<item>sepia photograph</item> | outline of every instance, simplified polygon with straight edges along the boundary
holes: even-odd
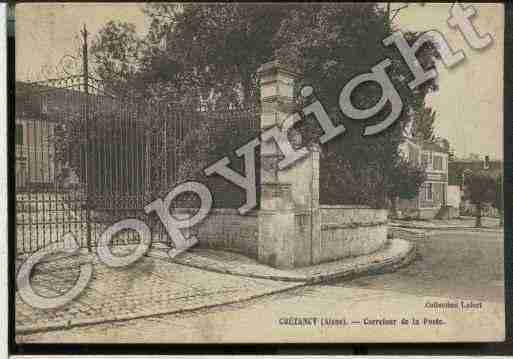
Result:
[[[498,3],[164,3],[45,3],[15,4],[15,106],[14,111],[15,227],[8,244],[14,248],[13,303],[15,344],[102,344],[378,343],[501,342],[505,340],[503,142],[505,5]]]

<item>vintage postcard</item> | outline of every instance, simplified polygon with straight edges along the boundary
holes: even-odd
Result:
[[[505,339],[503,173],[503,99],[504,9],[503,4],[433,3],[23,3],[15,6],[16,70],[14,115],[16,227],[9,244],[15,247],[14,317],[16,343],[266,343],[500,342]]]

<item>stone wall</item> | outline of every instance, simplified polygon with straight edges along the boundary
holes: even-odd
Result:
[[[320,252],[317,262],[321,262],[338,259],[346,257],[368,254],[380,249],[386,243],[387,237],[387,210],[381,209],[373,209],[363,206],[326,206],[322,205],[320,208],[321,214],[321,239],[319,244]]]
[[[267,197],[275,197],[275,207],[240,215],[236,209],[212,209],[209,215],[200,223],[192,228],[191,233],[197,236],[200,247],[228,250],[243,254],[275,267],[300,267],[373,252],[381,248],[387,240],[387,211],[360,206],[320,206],[320,231],[316,233],[312,226],[311,211],[294,211],[290,200],[283,201],[284,196],[277,192],[290,191],[289,186],[280,184],[275,186],[268,186],[263,195]],[[183,217],[194,215],[195,209],[180,208],[173,211],[173,216]],[[269,239],[259,241],[259,237]]]
[[[355,206],[321,206],[319,200],[319,170],[320,154],[317,146],[312,146],[304,157],[289,167],[279,168],[278,163],[284,155],[274,141],[261,141],[260,146],[260,198],[259,209],[250,214],[240,215],[236,209],[213,209],[204,221],[193,228],[192,232],[200,240],[200,246],[229,250],[242,253],[256,259],[260,262],[279,268],[290,268],[306,266],[343,258],[367,254],[379,250],[387,242],[387,211]],[[258,75],[260,79],[262,112],[260,124],[262,133],[275,126],[284,129],[284,121],[290,116],[294,106],[293,90],[294,80],[300,76],[278,62],[272,62],[263,65],[259,70]],[[181,209],[182,212],[190,213],[190,210]]]
[[[401,208],[398,212],[398,219],[420,219],[424,220],[433,219],[440,213],[442,207],[438,207],[434,208]]]
[[[426,220],[435,218],[439,212],[440,210],[440,208],[423,208],[418,210],[418,217],[416,218]]]
[[[200,223],[194,226],[190,231],[198,238],[200,247],[213,248],[228,250],[240,253],[256,259],[258,252],[258,220],[256,212],[251,212],[244,215],[240,215],[237,209],[232,209],[225,208],[221,209],[212,209],[207,217]],[[173,210],[173,215],[178,216],[188,216],[195,213],[194,209],[181,208]]]
[[[279,268],[301,267],[346,257],[367,254],[380,249],[387,241],[387,211],[353,206],[320,206],[319,197],[319,179],[320,157],[318,148],[314,146],[309,148],[308,155],[287,168],[279,168],[278,162],[284,156],[273,141],[261,143],[261,186],[260,209],[258,213],[258,261]],[[261,117],[261,127],[262,133],[275,125],[284,128],[285,120],[290,117],[294,108],[294,82],[301,76],[277,61],[261,65],[258,74],[260,79],[262,112]],[[294,145],[301,147],[300,141]]]

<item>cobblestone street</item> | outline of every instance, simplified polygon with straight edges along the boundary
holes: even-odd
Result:
[[[33,308],[22,301],[20,295],[16,294],[16,329],[18,333],[69,327],[79,325],[141,317],[158,314],[188,310],[225,303],[230,303],[295,287],[302,284],[250,278],[213,273],[153,258],[145,257],[133,265],[125,268],[110,268],[92,258],[95,264],[92,278],[88,286],[79,297],[63,307],[52,310],[42,310]],[[78,277],[78,261],[84,261],[83,256],[66,262],[60,261],[43,266],[31,279],[36,291],[45,296],[54,296],[69,289]]]

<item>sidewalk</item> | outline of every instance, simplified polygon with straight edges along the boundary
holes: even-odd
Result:
[[[414,242],[396,238],[390,241],[383,249],[371,254],[334,261],[311,266],[286,270],[277,269],[260,263],[243,255],[232,252],[202,248],[194,248],[174,258],[169,258],[166,254],[165,249],[160,250],[156,248],[150,252],[149,256],[161,258],[176,263],[213,272],[253,278],[290,282],[301,282],[311,284],[325,282],[337,279],[353,277],[364,274],[380,273],[393,270],[410,262],[416,255]]]
[[[110,268],[99,262],[96,257],[85,254],[44,264],[33,275],[32,282],[36,291],[45,296],[54,296],[70,289],[78,277],[79,263],[90,259],[94,264],[93,277],[89,285],[79,297],[63,307],[51,310],[45,310],[34,308],[23,302],[17,293],[15,299],[16,321],[16,334],[22,334],[68,328],[77,326],[146,317],[162,314],[181,312],[242,301],[279,292],[304,285],[300,282],[293,283],[226,275],[198,269],[154,258],[144,257],[133,265],[125,268]]]
[[[42,295],[51,297],[67,291],[72,287],[79,274],[80,264],[89,261],[94,265],[93,277],[88,286],[78,298],[63,307],[51,310],[45,310],[34,308],[23,302],[17,292],[15,299],[16,321],[16,334],[24,334],[69,328],[79,326],[126,320],[187,311],[234,303],[268,295],[311,284],[368,274],[375,274],[393,270],[408,263],[416,257],[415,243],[400,239],[393,239],[381,250],[372,254],[291,270],[276,269],[239,254],[223,251],[204,249],[192,249],[173,258],[167,256],[167,248],[157,242],[147,255],[130,267],[110,268],[99,262],[96,255],[85,252],[77,256],[59,259],[39,265],[31,280],[36,291]],[[122,246],[125,251],[131,251],[133,246]]]

